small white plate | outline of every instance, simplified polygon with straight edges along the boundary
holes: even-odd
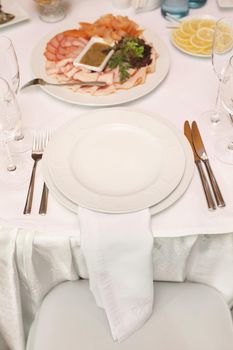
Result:
[[[170,40],[174,47],[175,47],[180,51],[191,56],[203,58],[210,58],[211,56],[211,54],[207,55],[195,53],[193,53],[184,49],[179,46],[174,42],[172,37],[172,33],[174,29],[171,29],[170,36]],[[182,22],[187,21],[191,19],[207,19],[216,20],[217,22],[217,18],[213,16],[209,15],[202,15],[198,16],[188,16],[181,19]]]
[[[176,188],[167,197],[157,204],[150,207],[150,212],[152,216],[164,210],[175,203],[185,192],[189,185],[191,181],[193,175],[194,167],[194,163],[192,151],[189,144],[187,140],[180,131],[175,128],[171,123],[164,119],[154,114],[150,113],[150,116],[159,120],[168,126],[173,132],[176,136],[180,143],[183,149],[185,157],[185,168],[183,176],[180,182]],[[49,172],[49,165],[51,161],[50,154],[45,152],[42,163],[42,169],[45,181],[49,189],[54,197],[58,202],[69,210],[73,212],[78,213],[78,205],[74,202],[65,196],[56,186]],[[75,123],[74,119],[71,124]],[[60,131],[62,132],[64,128]]]
[[[156,62],[156,71],[153,73],[147,74],[146,81],[144,84],[136,86],[128,90],[119,90],[112,94],[105,96],[92,96],[88,94],[80,94],[67,88],[54,86],[48,86],[40,87],[46,92],[54,97],[67,102],[80,105],[95,106],[113,106],[129,102],[137,99],[149,93],[159,85],[165,78],[169,70],[170,62],[170,56],[167,47],[161,38],[157,35],[149,30],[145,30],[144,35],[147,41],[152,43],[159,55],[159,57]],[[62,28],[58,31],[52,33],[41,39],[34,49],[32,54],[31,61],[32,70],[35,77],[39,77],[51,82],[51,77],[47,75],[45,68],[45,61],[44,54],[45,48],[49,40],[57,34],[72,27]]]
[[[224,8],[233,8],[233,0],[217,0],[218,6]]]
[[[23,21],[29,20],[29,16],[25,10],[18,4],[16,0],[3,0],[1,1],[2,5],[2,10],[5,12],[15,15],[15,17],[13,20],[6,23],[0,25],[0,29]]]
[[[51,162],[47,163],[51,177],[56,186],[67,198],[79,205],[100,211],[109,212],[127,212],[139,210],[160,202],[174,190],[183,176],[185,167],[185,158],[183,149],[178,139],[171,129],[162,122],[143,113],[128,110],[110,109],[91,112],[78,119],[74,123],[70,124],[55,135],[46,150]]]

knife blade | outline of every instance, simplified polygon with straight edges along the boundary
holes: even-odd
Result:
[[[192,134],[194,147],[198,156],[202,160],[205,165],[210,181],[216,201],[218,207],[223,207],[226,205],[220,190],[216,179],[211,167],[205,147],[200,133],[196,122],[194,121],[192,124]]]
[[[201,161],[196,152],[193,144],[192,133],[190,125],[188,121],[185,121],[184,126],[184,133],[189,142],[193,152],[194,157],[194,161],[197,167],[200,177],[204,191],[208,207],[209,210],[214,210],[217,208],[216,207],[210,188],[204,172],[202,166]]]

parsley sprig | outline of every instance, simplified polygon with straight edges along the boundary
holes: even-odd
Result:
[[[145,52],[150,58],[150,54],[151,46],[146,45],[144,40],[134,37],[125,37],[113,46],[114,53],[111,57],[108,63],[108,68],[113,69],[119,66],[120,82],[122,83],[126,81],[129,77],[129,72],[127,71],[131,68],[137,68],[141,66],[146,65],[150,63],[144,64],[143,61],[145,57]],[[148,50],[149,47],[149,52]]]

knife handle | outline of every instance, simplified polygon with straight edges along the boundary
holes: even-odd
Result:
[[[43,188],[41,200],[39,211],[40,216],[41,215],[45,215],[47,213],[48,197],[48,193],[49,191],[45,183],[44,182]]]
[[[222,195],[215,177],[209,162],[208,160],[204,162],[208,173],[211,184],[214,194],[217,204],[218,207],[224,207],[226,205]]]
[[[210,210],[215,210],[216,208],[216,207],[211,191],[208,183],[204,172],[201,163],[201,161],[197,161],[195,162],[198,169],[201,180],[205,195],[209,211]]]

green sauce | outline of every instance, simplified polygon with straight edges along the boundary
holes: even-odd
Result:
[[[80,63],[92,66],[99,67],[102,63],[106,57],[108,53],[109,45],[108,45],[101,43],[94,43],[85,54],[82,58],[80,62]]]

